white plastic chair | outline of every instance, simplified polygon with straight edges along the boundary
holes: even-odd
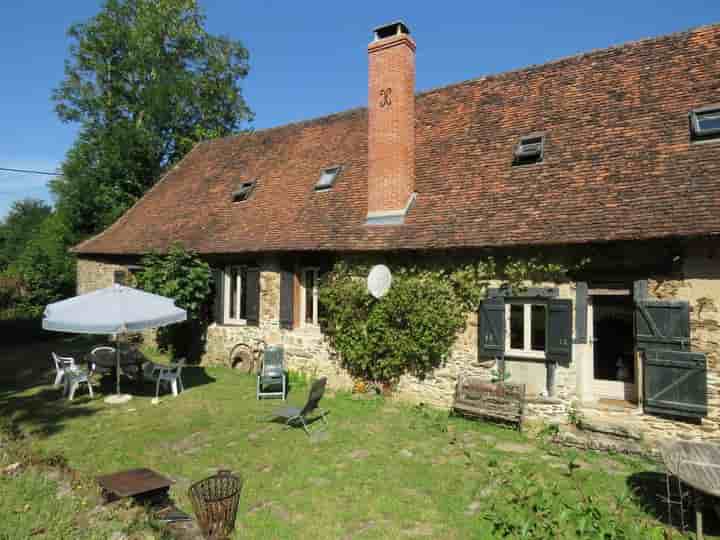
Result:
[[[170,386],[174,396],[178,396],[178,386],[180,391],[184,391],[184,389],[181,377],[181,372],[186,360],[182,358],[175,363],[168,367],[156,365],[153,366],[153,372],[156,379],[156,399],[159,398],[160,383],[166,383]]]
[[[76,367],[74,358],[70,357],[66,357],[60,356],[53,352],[51,354],[55,365],[56,373],[54,384],[56,388],[61,384],[66,377],[66,373],[68,369],[73,369]]]
[[[88,388],[91,399],[94,397],[92,386],[89,380],[87,372],[77,367],[67,368],[65,375],[65,385],[69,400],[72,401],[75,393],[81,383],[87,383]]]

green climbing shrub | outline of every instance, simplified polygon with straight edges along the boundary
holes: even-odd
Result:
[[[469,312],[477,310],[492,280],[501,280],[503,285],[513,290],[521,290],[525,283],[546,280],[563,281],[570,268],[562,264],[547,262],[535,257],[519,260],[487,258],[471,262],[460,262],[452,266],[433,260],[409,264],[400,260],[395,264],[387,260],[393,270],[392,286],[384,297],[377,300],[366,291],[365,278],[370,268],[368,261],[354,262],[340,261],[320,282],[320,299],[324,329],[341,357],[342,364],[354,378],[391,384],[406,373],[422,379],[441,365],[446,358],[458,334],[464,327]]]

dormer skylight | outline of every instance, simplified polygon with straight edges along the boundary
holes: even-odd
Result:
[[[692,138],[698,140],[702,140],[720,138],[720,105],[715,105],[696,109],[690,112],[690,126]]]
[[[342,170],[342,166],[338,165],[339,166],[335,166],[323,169],[319,179],[315,185],[314,189],[317,191],[321,191],[330,189],[334,184],[338,176]]]
[[[544,134],[532,134],[521,137],[519,142],[516,146],[514,152],[514,164],[519,165],[542,162],[544,150]]]
[[[233,202],[240,202],[248,200],[252,194],[257,184],[257,180],[251,180],[242,183],[232,194],[232,198]]]

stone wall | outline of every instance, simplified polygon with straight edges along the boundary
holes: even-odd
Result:
[[[114,263],[88,259],[79,258],[77,262],[77,268],[76,272],[77,282],[77,295],[84,294],[99,289],[111,286],[114,282],[114,273],[117,271],[127,271],[127,266]]]

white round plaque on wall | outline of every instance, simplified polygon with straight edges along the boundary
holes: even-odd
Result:
[[[376,298],[380,298],[386,294],[390,287],[392,282],[392,276],[388,267],[384,265],[375,265],[370,271],[367,280],[367,287],[370,294]]]

